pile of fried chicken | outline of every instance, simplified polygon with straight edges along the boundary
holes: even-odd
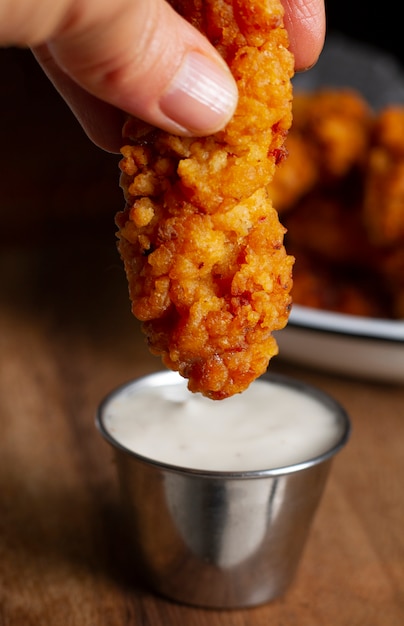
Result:
[[[302,305],[356,315],[404,320],[404,105],[392,105],[375,112],[358,92],[351,89],[325,88],[308,93],[295,93],[293,103],[293,126],[285,144],[290,155],[279,167],[270,186],[270,194],[288,232],[285,240],[288,250],[295,255],[293,301]]]
[[[292,269],[294,258],[286,253],[283,242],[285,230],[270,199],[269,184],[285,155],[284,142],[291,123],[293,57],[288,48],[288,39],[283,23],[283,10],[280,0],[170,0],[173,7],[207,36],[229,65],[239,90],[239,102],[235,115],[224,130],[206,138],[182,138],[147,126],[130,117],[125,126],[121,181],[127,206],[117,216],[119,249],[127,275],[133,314],[141,321],[151,352],[162,357],[165,365],[187,378],[189,389],[216,400],[223,399],[241,391],[266,370],[270,359],[279,351],[272,333],[286,326],[291,306]]]
[[[205,138],[173,136],[130,117],[125,124],[120,169],[126,207],[116,215],[118,246],[126,271],[133,314],[140,320],[151,352],[161,357],[165,365],[188,379],[188,388],[217,401],[243,391],[267,369],[270,359],[279,352],[273,333],[286,326],[291,308],[291,292],[296,303],[329,310],[374,317],[404,318],[404,107],[389,107],[376,114],[355,90],[329,89],[294,94],[292,130],[292,79],[294,62],[284,24],[281,0],[170,0],[172,7],[205,34],[229,65],[239,89],[239,104],[232,119],[224,130]]]

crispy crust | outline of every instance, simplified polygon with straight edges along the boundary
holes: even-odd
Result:
[[[288,158],[281,164],[269,186],[269,193],[278,212],[282,215],[292,207],[313,188],[328,186],[338,183],[353,170],[363,169],[368,154],[371,130],[373,119],[371,109],[360,94],[350,89],[327,89],[323,88],[310,93],[300,92],[294,94],[293,105],[293,128],[286,141],[286,147],[288,151]]]
[[[381,111],[375,122],[371,149],[369,153],[367,176],[365,184],[364,201],[364,219],[370,239],[378,246],[385,246],[403,244],[404,240],[404,106],[391,106]]]
[[[270,358],[278,352],[272,332],[285,326],[290,312],[293,258],[287,254],[283,245],[284,230],[268,196],[266,187],[284,153],[284,141],[291,122],[293,58],[288,49],[287,35],[282,23],[283,11],[280,0],[203,0],[171,1],[174,8],[208,36],[228,63],[238,84],[239,104],[234,117],[223,131],[206,138],[180,138],[140,124],[131,117],[125,125],[121,183],[126,201],[126,208],[117,215],[119,250],[125,265],[134,315],[141,320],[151,351],[161,357],[167,366],[189,379],[188,387],[213,399],[221,399],[242,391],[267,368]]]
[[[324,88],[307,93],[295,93],[293,103],[293,127],[285,143],[290,155],[278,169],[270,187],[270,193],[287,229],[287,248],[297,259],[294,271],[293,301],[298,304],[362,316],[404,319],[404,109],[402,105],[389,106],[373,112],[360,93],[348,89]]]

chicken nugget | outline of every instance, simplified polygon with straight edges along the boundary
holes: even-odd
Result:
[[[291,134],[303,137],[306,143],[307,158],[315,161],[318,168],[318,179],[328,184],[334,180],[338,180],[349,173],[353,168],[363,167],[367,154],[369,143],[369,130],[373,118],[371,109],[362,96],[357,92],[351,89],[338,89],[323,88],[311,93],[297,93],[294,98],[293,105],[293,128]]]
[[[268,185],[268,192],[273,204],[281,218],[291,209],[295,206],[298,201],[314,188],[318,180],[320,174],[318,165],[315,158],[310,154],[308,147],[308,140],[300,134],[293,132],[293,125],[292,130],[288,135],[286,143],[287,152],[288,152],[287,158],[280,163],[272,180]]]
[[[372,116],[370,108],[361,95],[350,89],[339,89],[324,88],[311,92],[299,92],[294,94],[293,105],[293,125],[285,143],[289,158],[283,160],[268,186],[269,194],[277,211],[282,215],[294,208],[297,202],[314,189],[339,187],[342,180],[362,172],[368,154],[369,138]]]
[[[323,259],[308,255],[304,251],[292,248],[296,254],[297,260],[294,271],[293,299],[295,304],[330,311],[352,315],[377,318],[392,316],[392,302],[388,291],[382,281],[375,281],[374,273],[363,268],[342,266],[337,264],[327,263]]]
[[[402,244],[387,249],[383,249],[383,254],[380,265],[380,270],[383,280],[383,282],[390,291],[392,300],[392,318],[397,319],[404,320],[404,245]]]
[[[364,185],[363,217],[367,230],[369,238],[376,246],[387,246],[404,244],[404,106],[390,106],[380,112],[375,121],[371,148],[369,154]]]

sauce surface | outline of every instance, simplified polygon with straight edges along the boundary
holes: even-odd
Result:
[[[104,425],[112,438],[131,451],[157,461],[192,469],[227,471],[244,471],[273,469],[307,461],[326,452],[336,444],[341,435],[342,426],[335,413],[317,399],[301,391],[273,382],[257,380],[243,393],[221,401],[214,401],[188,391],[185,380],[180,378],[179,383],[148,387],[128,387],[110,399],[104,410]]]

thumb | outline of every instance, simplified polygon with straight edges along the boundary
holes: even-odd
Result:
[[[87,0],[74,4],[78,15],[71,14],[64,21],[66,25],[47,41],[47,49],[53,63],[75,82],[95,97],[167,131],[179,134],[209,134],[222,128],[233,114],[237,101],[237,89],[233,78],[224,61],[205,38],[193,27],[175,12],[166,0]]]

